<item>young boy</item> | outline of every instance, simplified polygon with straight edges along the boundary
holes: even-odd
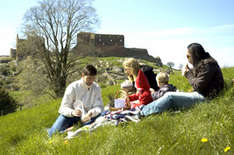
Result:
[[[161,97],[167,92],[172,91],[176,91],[176,87],[171,84],[168,84],[169,80],[169,77],[167,73],[161,72],[157,74],[156,80],[159,87],[159,90],[158,91],[154,91],[152,92],[152,96],[153,100],[156,100]]]

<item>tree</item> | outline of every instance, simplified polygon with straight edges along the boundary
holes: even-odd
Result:
[[[8,92],[4,89],[0,87],[0,116],[3,115],[5,115],[12,112],[15,112],[18,106],[17,105],[14,99],[10,96],[9,96]]]
[[[31,90],[34,96],[46,94],[52,95],[50,96],[55,97],[49,90],[49,84],[50,82],[48,78],[46,77],[44,64],[38,59],[33,58],[30,56],[28,56],[24,61],[20,62],[18,69],[22,71],[21,72],[17,77],[17,86],[23,90]]]
[[[155,65],[161,67],[163,66],[163,64],[160,57],[158,55],[155,59]]]
[[[43,49],[40,53],[46,68],[47,75],[50,81],[50,86],[57,96],[62,96],[64,92],[66,86],[66,82],[67,76],[71,73],[70,69],[74,63],[74,59],[69,59],[69,52],[76,39],[77,32],[91,30],[96,23],[98,22],[97,17],[95,10],[91,5],[91,0],[40,0],[37,6],[31,8],[26,12],[25,17],[25,23],[24,27],[25,32],[44,38],[45,42],[45,45]]]
[[[175,63],[173,62],[167,62],[167,66],[169,66],[171,68],[175,66]]]

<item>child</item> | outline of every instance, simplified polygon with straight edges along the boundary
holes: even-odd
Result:
[[[153,100],[155,100],[161,97],[167,92],[172,91],[176,91],[176,87],[171,84],[168,84],[169,80],[169,77],[167,73],[165,73],[161,72],[157,74],[156,80],[159,87],[159,90],[157,91],[152,92],[152,96]]]

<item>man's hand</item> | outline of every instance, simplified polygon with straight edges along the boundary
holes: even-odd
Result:
[[[83,122],[87,122],[91,119],[92,115],[92,112],[88,112],[82,119],[81,121]]]
[[[74,110],[72,113],[72,115],[76,117],[80,117],[82,113],[81,110],[77,109],[78,110]]]

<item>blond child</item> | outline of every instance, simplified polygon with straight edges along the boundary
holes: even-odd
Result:
[[[156,79],[158,86],[159,86],[159,90],[157,91],[152,92],[152,96],[153,100],[155,100],[161,97],[167,92],[172,91],[176,91],[176,87],[171,84],[167,84],[169,83],[169,75],[167,73],[161,72],[157,74]]]

